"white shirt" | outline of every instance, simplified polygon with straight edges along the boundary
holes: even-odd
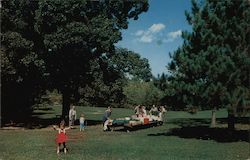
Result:
[[[69,115],[70,120],[73,115],[76,119],[76,111],[77,110],[71,109],[70,108]]]
[[[82,123],[83,124],[85,120],[85,118],[84,117],[80,117],[80,120],[79,118],[80,123]]]

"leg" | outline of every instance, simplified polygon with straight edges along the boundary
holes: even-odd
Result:
[[[61,143],[58,143],[57,148],[57,154],[61,153],[60,152],[60,149]]]
[[[64,151],[65,155],[67,153],[66,144],[67,143],[63,142]]]

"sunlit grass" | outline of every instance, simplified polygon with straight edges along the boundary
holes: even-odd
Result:
[[[211,139],[205,140],[194,138],[182,138],[175,135],[167,134],[174,128],[181,128],[181,124],[185,124],[192,123],[197,126],[202,125],[209,125],[209,120],[211,115],[211,111],[203,111],[193,115],[185,112],[177,112],[169,111],[166,116],[164,125],[152,128],[143,129],[132,131],[128,133],[123,131],[103,132],[101,124],[90,126],[88,126],[84,132],[79,132],[77,128],[71,130],[67,133],[70,139],[67,144],[69,151],[66,155],[62,153],[57,157],[55,140],[56,132],[52,128],[15,130],[0,130],[0,159],[7,160],[28,160],[45,159],[52,160],[56,159],[73,160],[131,160],[225,160],[246,160],[249,155],[249,143],[245,141],[221,142]],[[88,107],[77,107],[77,112],[79,115],[82,111],[88,120],[101,120],[102,115],[106,108]],[[61,113],[61,106],[53,106],[52,110],[45,111],[43,110],[37,110],[36,113],[44,112],[50,114],[39,114],[39,118],[52,118]],[[131,115],[133,110],[118,108],[114,108],[112,114],[112,118],[123,117]],[[217,112],[217,118],[226,118],[227,116],[226,110],[221,110]],[[196,119],[205,121],[200,121],[206,124],[197,123]]]

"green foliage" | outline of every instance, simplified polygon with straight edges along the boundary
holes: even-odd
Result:
[[[128,20],[132,18],[136,20],[140,13],[147,11],[148,5],[146,0],[129,1],[117,0],[100,1],[78,0],[70,0],[66,1],[56,0],[42,0],[38,1],[14,0],[2,1],[2,33],[3,37],[1,40],[2,44],[1,49],[1,68],[3,71],[3,92],[6,97],[19,97],[15,95],[28,95],[24,98],[18,99],[23,102],[29,102],[21,105],[19,110],[21,111],[23,105],[29,108],[31,106],[30,102],[42,91],[46,89],[56,89],[63,94],[63,114],[66,115],[71,102],[77,102],[80,98],[79,90],[88,86],[92,86],[92,82],[105,80],[104,84],[111,86],[112,82],[115,86],[119,85],[114,78],[119,78],[114,71],[107,66],[108,60],[115,50],[114,43],[118,42],[121,38],[121,29],[126,29],[128,26]],[[7,104],[12,101],[5,97],[4,108],[8,108],[10,104]],[[109,83],[107,79],[113,76],[114,77]],[[97,73],[102,73],[99,78]],[[106,90],[111,89],[107,86]],[[17,106],[15,103],[11,106]],[[16,91],[19,86],[20,90]],[[21,93],[25,90],[25,94]],[[17,104],[21,104],[17,100]]]
[[[111,59],[111,63],[115,69],[117,71],[123,74],[123,77],[128,79],[135,80],[150,81],[150,80],[152,76],[150,67],[147,59],[145,58],[141,58],[139,54],[135,53],[124,48],[117,48],[115,54],[116,55],[113,55]]]
[[[166,74],[162,73],[161,76],[158,74],[158,77],[154,77],[153,80],[154,85],[161,90],[164,91],[168,89],[168,76]]]
[[[109,58],[103,56],[101,60],[102,62],[98,64],[97,62],[90,66],[94,66],[91,71],[91,73],[95,79],[88,85],[84,88],[81,89],[82,102],[88,102],[87,104],[98,106],[105,106],[110,105],[114,107],[123,107],[125,102],[126,97],[123,92],[123,89],[127,83],[131,80],[138,80],[145,81],[150,80],[151,74],[148,62],[145,58],[141,58],[139,54],[133,52],[126,49],[121,48],[117,48],[114,54]]]
[[[127,99],[127,103],[133,106],[141,104],[139,105],[151,106],[154,104],[158,104],[160,100],[163,96],[163,92],[157,88],[156,88],[152,82],[133,81],[129,81],[127,85],[124,88],[124,94],[125,94]]]
[[[39,96],[43,91],[44,83],[43,79],[42,74],[44,70],[44,62],[39,53],[36,47],[39,45],[38,40],[35,35],[36,35],[32,27],[34,22],[34,15],[36,7],[36,2],[20,1],[3,1],[1,11],[1,18],[2,22],[1,31],[2,38],[1,39],[1,76],[2,110],[2,117],[5,122],[8,119],[15,120],[19,120],[25,117],[29,116],[26,114],[30,112],[30,107],[34,102],[34,98]]]
[[[184,40],[184,44],[172,55],[173,60],[168,66],[172,75],[171,80],[172,81],[171,85],[176,91],[173,95],[181,96],[184,103],[190,106],[199,106],[203,108],[216,108],[228,106],[231,108],[237,108],[241,99],[249,99],[249,86],[250,60],[249,51],[250,47],[249,38],[250,33],[249,26],[250,15],[249,2],[244,0],[234,1],[230,0],[222,1],[212,1],[208,0],[200,5],[194,1],[192,1],[192,13],[186,13],[188,22],[192,25],[193,30],[191,33],[183,32],[182,36]]]

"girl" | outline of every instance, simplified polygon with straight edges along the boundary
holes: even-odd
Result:
[[[85,126],[84,125],[85,120],[84,115],[85,114],[81,114],[81,115],[79,119],[80,123],[80,131],[84,131]]]
[[[71,127],[69,127],[65,128],[65,123],[66,122],[62,121],[59,126],[59,128],[55,126],[53,126],[54,130],[57,130],[58,132],[56,140],[57,146],[57,153],[58,155],[60,151],[60,147],[62,143],[63,145],[64,152],[65,154],[67,153],[66,142],[68,138],[66,134],[66,130],[71,129]]]

